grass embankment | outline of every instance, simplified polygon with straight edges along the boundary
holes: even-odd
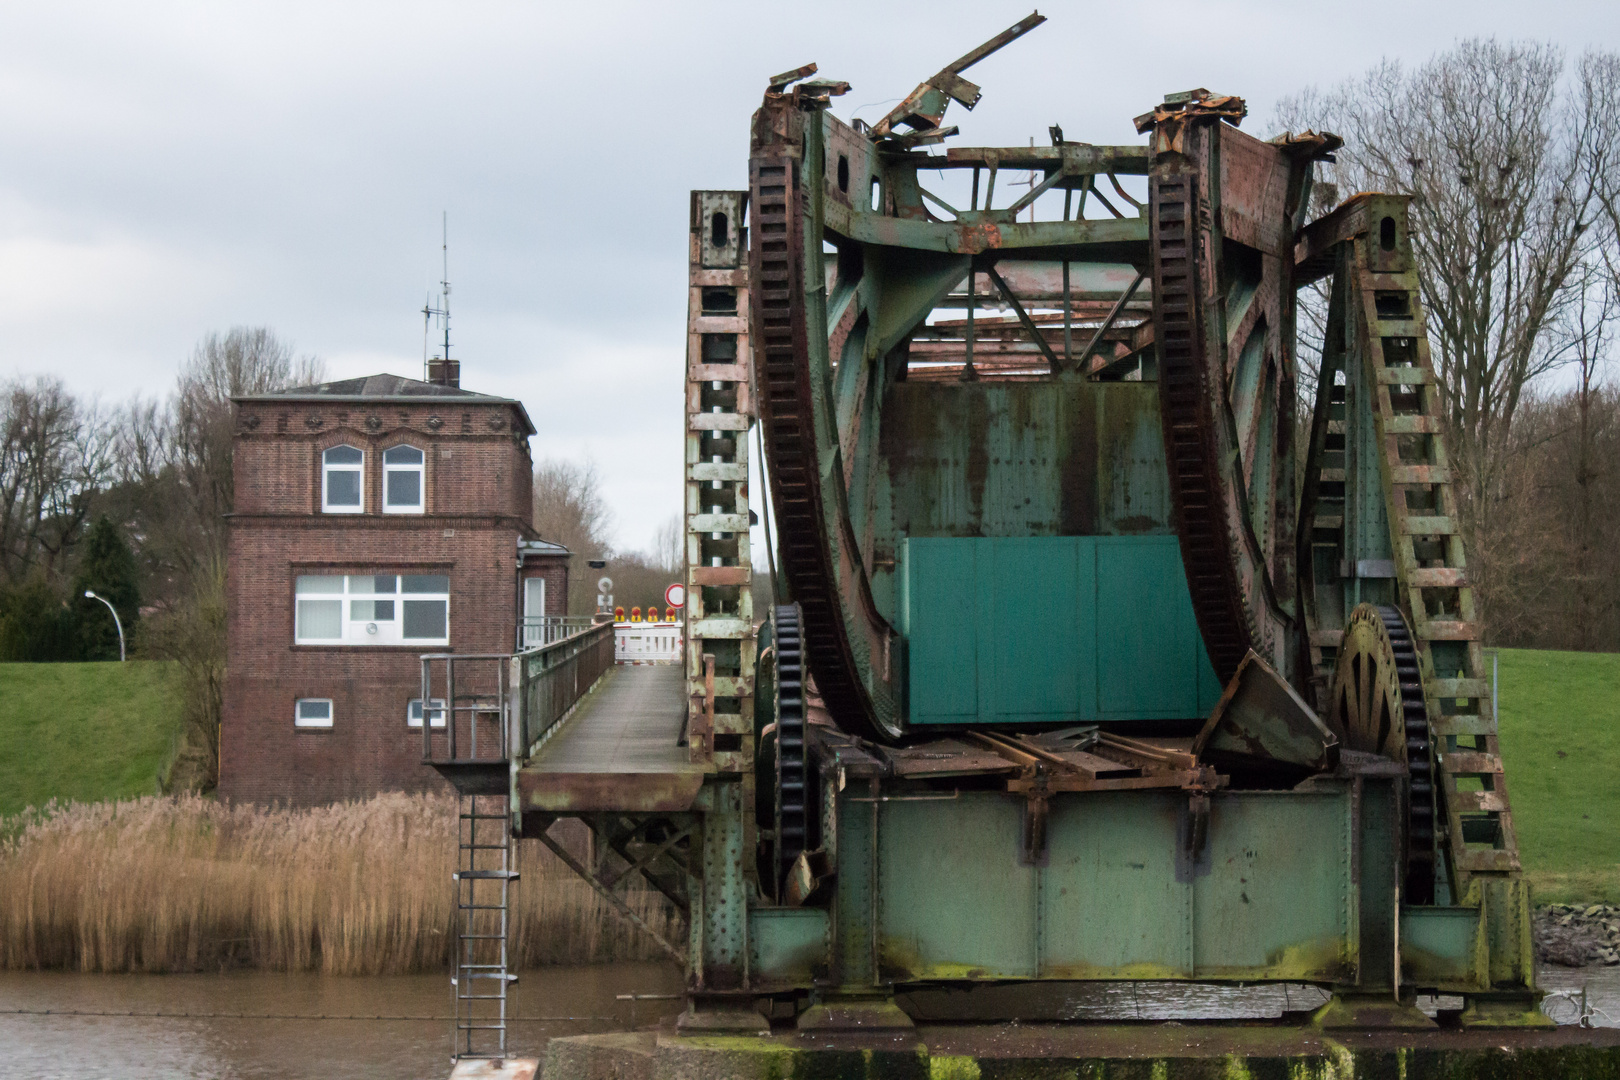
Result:
[[[35,815],[0,844],[0,968],[64,967],[86,971],[187,971],[249,964],[262,970],[319,971],[334,974],[392,974],[444,969],[453,949],[456,803],[452,797],[392,794],[361,802],[304,810],[226,806],[200,796],[161,797],[61,808]],[[518,856],[522,877],[513,895],[511,954],[517,966],[660,957],[651,940],[608,909],[596,894],[534,841],[524,841]],[[632,890],[625,898],[666,940],[679,938],[673,908],[656,893]]]
[[[0,663],[0,818],[52,800],[88,802],[156,793],[175,751],[182,721],[179,681],[175,664],[159,661],[131,661],[127,663]]]
[[[1503,649],[1500,655],[1499,733],[1522,863],[1537,903],[1620,902],[1620,692],[1620,655]]]

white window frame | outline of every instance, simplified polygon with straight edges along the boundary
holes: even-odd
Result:
[[[294,581],[294,645],[396,647],[449,646],[449,594],[447,574],[400,574],[383,571],[363,574],[299,574]],[[443,602],[445,618],[445,634],[439,638],[404,637],[405,604],[413,602]],[[303,613],[305,603],[334,602],[339,604],[339,637],[314,637],[305,632]],[[443,578],[447,587],[442,591],[422,591],[422,582],[418,580],[415,587],[407,591],[407,578]],[[373,609],[369,615],[363,614],[365,604],[380,601],[392,603],[391,617],[377,618]],[[378,586],[378,579],[392,579],[392,588]],[[333,581],[341,581],[341,591],[329,587]],[[328,588],[315,588],[316,581],[326,581]]]
[[[407,443],[401,443],[383,450],[383,512],[395,514],[425,514],[425,469],[426,453],[424,449]],[[391,473],[416,473],[418,484],[418,501],[414,504],[394,504],[389,501],[389,480]],[[416,463],[394,464],[388,461],[387,455],[393,451],[402,448],[412,450],[421,455],[422,460]]]
[[[408,700],[406,715],[407,727],[413,729],[422,729],[422,699],[418,698]],[[430,704],[430,726],[434,729],[442,729],[446,727],[445,712],[445,703],[444,699],[433,698]]]
[[[356,514],[363,513],[365,509],[365,450],[345,443],[322,450],[321,494],[322,512],[330,514]],[[358,479],[358,503],[352,506],[348,505],[334,506],[329,501],[330,478],[333,471],[344,472],[356,471]],[[354,450],[360,454],[360,461],[354,464],[329,462],[326,457],[331,451],[340,449]]]
[[[334,714],[333,700],[329,698],[300,698],[295,701],[294,718],[294,727],[304,729],[329,729],[333,728]],[[307,718],[302,715],[305,704],[324,704],[326,708],[326,715],[324,719],[311,717]]]

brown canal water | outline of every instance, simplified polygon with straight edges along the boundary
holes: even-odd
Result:
[[[240,973],[217,975],[102,975],[0,972],[0,1079],[37,1080],[236,1080],[363,1078],[443,1080],[449,1073],[449,987],[446,975],[366,978]],[[526,971],[514,991],[513,1050],[538,1055],[551,1037],[632,1027],[631,1006],[619,994],[676,994],[682,982],[678,969],[658,963],[619,963]],[[1076,990],[1071,1017],[1084,1020],[1183,1019],[1278,1015],[1320,1004],[1322,993],[1310,987],[1223,988],[1128,982]],[[1620,1027],[1620,967],[1546,968],[1540,976],[1549,994],[1546,1010],[1564,1024],[1575,1021],[1583,987],[1592,1024]],[[635,1003],[637,1025],[673,1015],[677,1002],[654,1000]]]
[[[0,1078],[39,1080],[257,1080],[355,1078],[386,1080],[444,1080],[449,1075],[451,990],[447,976],[343,977],[236,972],[218,975],[122,975],[0,972]],[[623,1029],[631,1026],[631,1003],[615,999],[622,994],[677,994],[683,982],[678,968],[660,963],[618,963],[526,971],[514,988],[510,1048],[537,1055],[551,1037]],[[637,1024],[674,1013],[677,1001],[635,1002]],[[307,1017],[411,1017],[407,1019],[339,1019],[235,1018],[231,1013]],[[148,1015],[81,1015],[118,1012]]]

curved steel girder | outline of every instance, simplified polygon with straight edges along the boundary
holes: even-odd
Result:
[[[1294,336],[1293,243],[1295,218],[1308,182],[1309,161],[1243,134],[1213,116],[1164,120],[1153,130],[1150,211],[1154,311],[1160,351],[1160,402],[1174,510],[1194,608],[1215,672],[1228,681],[1251,648],[1292,682],[1299,683],[1300,635],[1295,611]]]
[[[928,221],[910,159],[888,159],[868,139],[828,116],[809,90],[768,94],[752,125],[750,262],[754,355],[785,579],[802,609],[807,660],[830,713],[850,733],[888,740],[902,734],[896,666],[891,655],[893,632],[872,599],[869,501],[875,488],[876,453],[884,391],[904,363],[889,356],[971,269],[1001,258],[1102,260],[1146,266],[1148,227],[1140,220],[1020,223],[991,220],[991,210],[953,222]],[[839,243],[839,276],[829,284],[822,243],[829,238]]]
[[[755,356],[784,574],[802,613],[806,659],[828,710],[844,730],[871,738],[894,739],[900,735],[899,703],[890,651],[894,633],[875,605],[869,581],[869,540],[862,550],[850,490],[871,491],[863,476],[857,485],[854,465],[864,456],[866,469],[875,464],[875,455],[857,453],[860,445],[874,445],[881,394],[882,356],[870,357],[871,293],[852,283],[837,296],[838,315],[830,325],[822,244],[824,185],[803,180],[824,174],[823,143],[819,111],[804,112],[794,95],[770,94],[756,119],[750,170],[754,216],[750,250]],[[853,362],[841,364],[835,386],[833,348]]]

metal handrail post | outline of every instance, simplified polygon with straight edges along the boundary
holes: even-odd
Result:
[[[431,760],[431,695],[431,660],[425,657],[421,659],[421,676],[420,683],[422,714],[422,747],[424,760]]]
[[[453,761],[457,759],[456,746],[456,722],[454,664],[454,658],[446,657],[446,677],[447,687],[446,710],[447,732],[448,758]]]

